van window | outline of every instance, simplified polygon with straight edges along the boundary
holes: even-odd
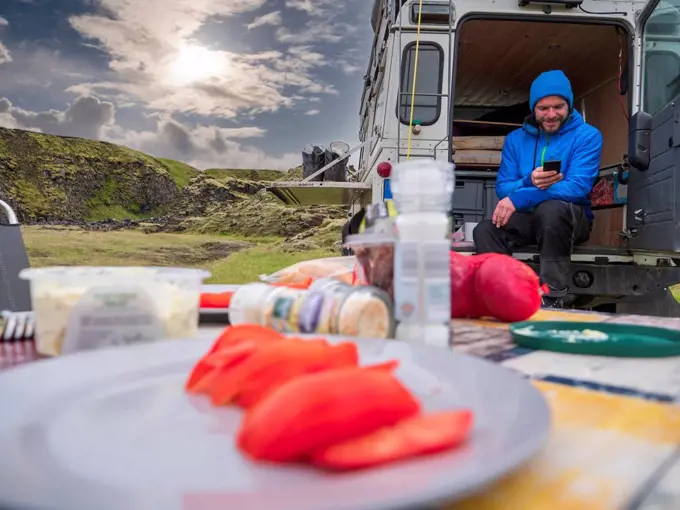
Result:
[[[643,88],[642,109],[653,116],[680,95],[680,0],[666,0],[658,3],[647,22],[644,29],[642,44],[643,48]]]
[[[418,94],[441,94],[442,88],[444,53],[442,48],[438,44],[430,42],[420,42],[418,50],[418,70],[417,74],[413,118],[414,122],[418,121],[421,125],[430,125],[435,123],[439,118],[441,111],[441,96],[428,95],[424,96]],[[414,41],[405,47],[402,57],[401,80],[400,90],[402,94],[398,101],[398,113],[401,124],[409,124],[411,112],[411,99],[416,50],[416,45]]]
[[[648,52],[645,56],[645,78],[644,111],[652,115],[658,112],[680,94],[680,58],[677,54],[670,51],[659,51],[657,52]]]

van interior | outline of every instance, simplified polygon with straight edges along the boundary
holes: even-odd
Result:
[[[628,133],[628,64],[627,37],[622,28],[613,25],[554,22],[474,19],[463,22],[458,32],[454,97],[453,158],[459,175],[475,176],[468,179],[457,179],[457,187],[478,186],[481,179],[485,189],[483,195],[485,216],[489,217],[497,201],[493,187],[505,135],[520,126],[530,112],[528,103],[530,84],[541,72],[553,69],[562,69],[571,81],[575,98],[575,108],[584,116],[586,121],[601,131],[604,143],[601,164],[601,177],[594,189],[592,198],[595,220],[588,246],[621,247],[624,215],[625,189],[617,175],[627,149]],[[464,212],[460,221],[478,221],[478,217],[467,219]],[[599,200],[593,196],[603,190]]]

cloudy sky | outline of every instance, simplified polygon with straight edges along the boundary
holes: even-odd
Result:
[[[289,168],[301,163],[301,148],[308,143],[325,144],[340,139],[353,145],[357,141],[359,100],[372,37],[370,25],[371,2],[367,0],[0,0],[0,126],[112,141],[155,155],[182,160],[201,168]]]

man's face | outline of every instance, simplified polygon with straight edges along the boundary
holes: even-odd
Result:
[[[557,132],[568,117],[569,113],[569,107],[567,102],[564,98],[557,96],[549,96],[540,100],[536,105],[534,111],[535,117],[537,122],[543,131],[550,134]]]

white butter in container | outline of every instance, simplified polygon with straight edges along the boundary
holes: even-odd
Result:
[[[39,353],[50,356],[110,346],[158,340],[165,338],[189,338],[197,335],[200,295],[202,282],[211,273],[198,269],[151,267],[132,267],[57,266],[52,267],[24,269],[19,276],[30,281],[33,311],[36,325],[36,349]]]

